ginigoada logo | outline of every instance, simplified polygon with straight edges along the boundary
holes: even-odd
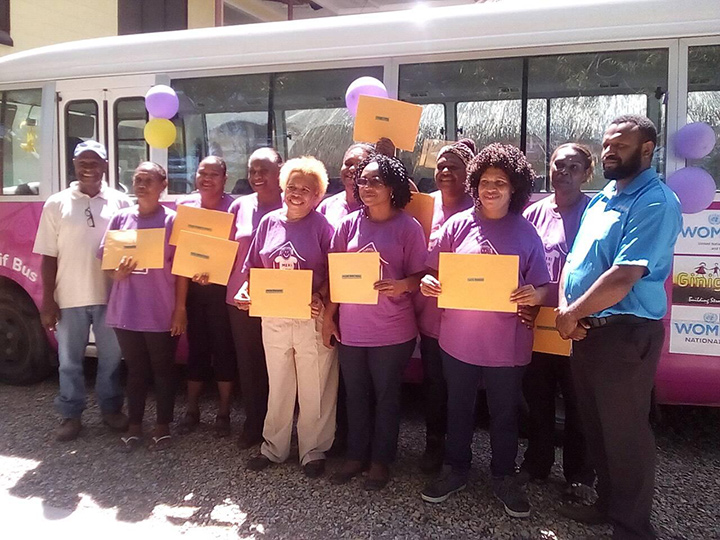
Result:
[[[720,315],[716,312],[707,312],[703,314],[703,322],[673,322],[675,330],[679,335],[683,336],[683,341],[691,343],[699,343],[720,344]]]
[[[681,234],[683,238],[694,238],[696,237],[702,239],[715,238],[720,236],[720,213],[710,213],[707,218],[709,226],[694,226],[682,227]]]

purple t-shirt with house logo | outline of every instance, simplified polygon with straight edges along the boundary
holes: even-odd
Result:
[[[420,333],[433,338],[438,339],[440,330],[440,322],[442,310],[437,307],[437,299],[432,297],[427,297],[418,291],[413,296],[418,325]],[[435,199],[432,227],[428,245],[428,251],[431,251],[439,238],[442,227],[447,220],[458,212],[466,210],[473,207],[473,198],[467,193],[457,206],[451,208],[443,205],[441,192],[437,190],[430,195]]]
[[[106,323],[109,327],[142,332],[169,332],[172,324],[172,315],[175,305],[175,277],[171,272],[175,248],[169,243],[176,212],[163,206],[150,216],[139,216],[138,205],[119,211],[111,220],[106,230],[165,229],[164,264],[163,269],[153,269],[137,270],[123,280],[113,281],[108,304]],[[104,237],[98,253],[101,258],[105,241]]]
[[[425,269],[426,248],[424,232],[420,223],[404,212],[399,212],[387,221],[375,222],[366,217],[364,209],[348,214],[338,226],[332,239],[331,252],[379,252],[381,268],[381,279],[403,279]],[[379,295],[377,305],[341,304],[339,308],[341,342],[346,345],[361,347],[376,347],[401,344],[417,337],[417,328],[411,295],[407,293],[395,298]]]
[[[549,196],[530,205],[523,213],[524,217],[534,225],[543,243],[547,267],[550,274],[550,288],[544,304],[551,307],[558,307],[558,283],[568,254],[576,237],[582,215],[590,200],[584,193],[576,204],[568,208],[558,209],[554,201],[554,196]]]
[[[347,201],[347,192],[343,191],[323,200],[317,207],[317,211],[326,217],[328,221],[333,227],[337,227],[344,218],[351,213],[359,209],[360,205],[352,197],[351,201]]]
[[[313,271],[313,292],[317,292],[327,280],[327,255],[333,233],[333,229],[324,216],[313,210],[308,215],[297,221],[287,221],[285,208],[268,213],[261,220],[249,249],[242,273],[248,276],[250,268],[262,268],[294,270],[299,269],[308,269]]]
[[[509,213],[501,219],[491,220],[479,218],[473,208],[452,216],[442,228],[438,241],[430,253],[428,259],[428,267],[437,270],[440,252],[475,254],[519,255],[518,286],[529,284],[538,287],[547,284],[550,278],[546,266],[543,245],[534,227],[519,214]],[[533,332],[524,325],[516,313],[509,313],[448,309],[444,309],[441,316],[439,344],[446,353],[468,364],[492,367],[520,366],[527,365],[531,359]]]

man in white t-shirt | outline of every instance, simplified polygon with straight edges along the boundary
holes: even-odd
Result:
[[[81,415],[86,405],[83,362],[91,325],[93,330],[98,353],[98,368],[95,388],[104,423],[114,430],[124,431],[127,427],[127,417],[121,412],[124,398],[119,382],[120,349],[113,331],[105,325],[108,284],[96,255],[109,220],[119,210],[133,204],[125,194],[108,187],[103,178],[108,169],[107,152],[104,146],[96,141],[89,140],[76,145],[73,162],[77,180],[66,189],[49,197],[44,206],[33,251],[42,255],[43,301],[40,318],[45,327],[56,332],[58,347],[60,392],[54,403],[63,419],[55,434],[58,441],[75,440],[81,429]]]

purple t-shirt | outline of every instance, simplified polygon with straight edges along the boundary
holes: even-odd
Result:
[[[264,206],[259,206],[257,194],[250,194],[236,199],[230,206],[229,211],[235,215],[235,233],[234,240],[239,244],[233,268],[229,277],[226,299],[227,304],[234,305],[234,298],[242,285],[246,281],[246,277],[242,270],[253,237],[261,219],[267,213],[282,207],[281,200],[276,204]]]
[[[318,212],[326,217],[328,221],[333,227],[337,227],[344,218],[351,213],[359,209],[360,205],[353,198],[351,202],[348,202],[346,191],[342,192],[327,198],[322,201],[317,208]]]
[[[404,212],[399,212],[386,222],[375,222],[366,217],[364,209],[349,214],[338,226],[332,239],[330,252],[379,252],[381,264],[381,279],[403,279],[425,269],[426,248],[423,227],[413,218]],[[345,345],[363,347],[376,347],[400,344],[413,339],[418,335],[414,311],[410,293],[395,298],[379,295],[377,305],[341,304],[339,308],[341,342]]]
[[[137,205],[120,211],[111,219],[107,230],[123,230],[164,228],[166,232],[165,236],[164,267],[160,269],[148,269],[136,271],[122,281],[113,281],[108,304],[106,323],[109,327],[142,332],[169,332],[171,328],[172,316],[175,305],[175,277],[171,272],[175,247],[169,244],[170,237],[176,212],[163,206],[150,216],[140,217]],[[101,258],[105,241],[104,237],[98,253]]]
[[[437,299],[432,297],[427,297],[417,291],[413,296],[418,325],[421,334],[438,339],[440,330],[440,322],[442,310],[437,307]],[[441,192],[437,190],[430,195],[435,199],[432,227],[428,245],[428,251],[431,251],[438,240],[442,226],[451,217],[455,214],[473,207],[473,198],[467,193],[460,202],[458,206],[450,208],[443,205]]]
[[[327,255],[333,233],[333,229],[324,216],[313,210],[299,221],[287,222],[285,209],[279,209],[267,214],[260,222],[251,244],[242,272],[248,276],[250,268],[265,268],[293,270],[298,269],[308,269],[313,271],[313,292],[317,292],[327,280]]]
[[[201,200],[201,196],[199,192],[195,191],[189,195],[179,198],[176,205],[184,205],[196,208],[202,208]],[[229,212],[231,205],[235,200],[233,196],[227,193],[223,193],[216,207],[211,209],[216,211]]]
[[[428,267],[438,270],[439,254],[443,252],[474,254],[486,253],[519,256],[518,286],[529,284],[538,287],[549,283],[549,276],[545,261],[543,245],[533,226],[520,215],[510,213],[500,219],[494,220],[480,219],[473,208],[459,213],[449,219],[441,230],[439,240],[428,256]],[[527,365],[531,359],[533,332],[522,324],[516,313],[508,313],[447,309],[442,311],[439,341],[440,346],[445,352],[463,362],[475,365],[494,367]]]
[[[524,217],[534,225],[543,243],[547,267],[550,274],[550,287],[544,305],[557,308],[558,302],[558,282],[568,254],[576,237],[582,215],[590,200],[588,196],[583,194],[579,201],[570,208],[558,209],[554,202],[554,196],[549,196],[530,205],[523,213]]]

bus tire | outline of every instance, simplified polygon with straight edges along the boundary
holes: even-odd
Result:
[[[12,385],[29,385],[45,379],[53,372],[54,368],[47,337],[41,324],[38,310],[32,301],[22,290],[0,289],[0,382]]]

